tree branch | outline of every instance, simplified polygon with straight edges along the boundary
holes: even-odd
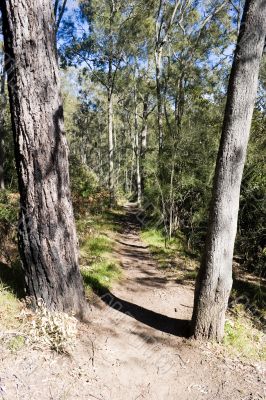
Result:
[[[64,0],[57,19],[56,22],[56,32],[58,31],[62,18],[66,8],[67,0]],[[58,0],[57,1],[57,3],[58,3]],[[58,4],[57,4],[57,5],[58,8]],[[56,14],[55,15],[56,17]]]

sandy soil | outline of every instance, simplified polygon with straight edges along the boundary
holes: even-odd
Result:
[[[191,316],[193,300],[193,288],[177,284],[172,274],[159,269],[146,247],[140,240],[132,209],[128,209],[126,217],[120,221],[121,233],[117,234],[116,256],[123,266],[124,274],[122,281],[113,288],[112,293],[107,293],[100,298],[96,297],[91,306],[90,324],[80,324],[78,344],[70,357],[60,356],[50,352],[25,349],[13,355],[3,347],[1,354],[0,375],[0,396],[7,400],[21,399],[30,400],[72,399],[133,400],[143,399],[152,400],[202,400],[254,400],[265,399],[265,364],[259,363],[249,364],[226,356],[223,348],[216,345],[196,343],[186,338],[189,320]]]

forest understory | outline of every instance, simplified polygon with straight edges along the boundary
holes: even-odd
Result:
[[[186,399],[257,400],[265,398],[266,371],[265,337],[259,327],[255,325],[250,311],[232,302],[227,317],[226,335],[223,344],[197,342],[187,338],[193,303],[193,287],[198,261],[190,257],[177,242],[171,242],[166,249],[164,241],[155,231],[141,226],[138,208],[133,203],[107,213],[83,216],[77,223],[80,237],[81,253],[81,266],[89,304],[89,323],[76,322],[75,327],[72,320],[48,321],[51,317],[40,310],[36,315],[25,308],[25,304],[16,297],[16,285],[6,271],[10,266],[1,264],[1,277],[3,281],[0,293],[1,354],[0,381],[1,397],[6,400],[21,399],[45,400],[52,399],[124,399],[175,400],[179,398]],[[256,287],[255,276],[244,277],[241,270],[242,279]],[[262,290],[265,290],[265,282],[261,280]]]

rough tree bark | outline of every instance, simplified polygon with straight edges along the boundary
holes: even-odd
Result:
[[[1,2],[5,50],[8,55],[8,60],[12,60],[12,68],[8,65],[9,96],[14,137],[15,153],[21,203],[19,230],[19,247],[23,265],[27,293],[31,296],[34,306],[41,298],[48,308],[74,313],[80,317],[84,316],[85,308],[84,290],[78,264],[77,240],[69,186],[68,157],[68,149],[64,129],[62,103],[60,95],[60,83],[55,44],[55,35],[53,11],[50,0],[9,0]]]
[[[209,224],[205,250],[196,285],[194,309],[192,321],[192,335],[198,339],[213,339],[220,341],[224,333],[225,314],[232,285],[232,263],[234,243],[237,227],[237,220],[239,205],[240,188],[246,153],[251,123],[258,83],[259,68],[265,42],[266,32],[266,0],[247,0],[245,6],[242,22],[235,54],[230,78],[220,147],[217,159]]]

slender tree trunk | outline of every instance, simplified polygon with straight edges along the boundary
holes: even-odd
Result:
[[[115,202],[115,184],[114,161],[114,143],[113,120],[113,99],[114,79],[115,79],[113,71],[114,42],[113,41],[113,28],[114,20],[116,12],[116,2],[112,1],[110,4],[109,27],[109,35],[108,39],[109,45],[108,73],[108,134],[109,168],[109,206],[112,207]]]
[[[12,60],[12,68],[8,65],[9,96],[15,147],[15,154],[21,203],[19,229],[19,246],[25,277],[27,294],[31,296],[34,306],[41,298],[48,308],[72,312],[81,317],[84,316],[85,302],[82,280],[78,264],[77,238],[73,214],[69,184],[68,159],[68,148],[64,132],[63,111],[60,93],[60,83],[55,44],[55,34],[52,5],[50,0],[8,0],[1,3],[5,49],[8,55],[7,60]]]
[[[126,166],[125,175],[125,192],[127,195],[129,190],[128,187],[128,170]]]
[[[114,204],[115,200],[114,181],[114,148],[113,127],[113,97],[109,90],[108,99],[108,135],[109,157],[109,204],[111,208]]]
[[[162,54],[164,45],[167,43],[169,35],[173,25],[179,8],[183,4],[178,0],[176,0],[173,5],[174,5],[170,16],[166,10],[166,2],[162,1],[159,2],[159,6],[157,14],[156,25],[156,34],[155,55],[156,77],[157,100],[158,114],[157,116],[158,120],[159,146],[159,154],[161,153],[163,146],[164,135],[163,128],[163,105],[161,89],[162,62]],[[188,2],[184,2],[184,11],[186,8]]]
[[[137,199],[137,203],[140,207],[142,200],[142,187],[141,180],[140,159],[140,149],[139,130],[138,117],[137,96],[137,92],[136,85],[135,83],[134,96],[134,102],[135,112],[134,119],[134,123],[135,141],[134,139],[135,145],[135,150],[136,170],[136,179]]]
[[[185,100],[184,95],[184,74],[182,71],[178,84],[178,90],[176,94],[175,103],[175,119],[177,131],[177,134],[180,135],[181,133],[182,119],[184,111],[184,104]]]
[[[148,125],[148,104],[149,94],[146,94],[144,97],[143,110],[142,121],[142,128],[140,137],[141,141],[140,148],[140,166],[141,184],[141,188],[142,194],[143,194],[145,187],[145,167],[144,169],[147,146]]]
[[[132,158],[131,162],[130,179],[130,184],[129,186],[130,190],[130,194],[132,194],[133,190],[133,185],[134,171],[135,161],[134,163],[135,159],[135,148],[134,139],[134,135],[132,135]]]
[[[87,142],[86,137],[88,136],[82,136],[80,144],[80,148],[81,162],[83,165],[87,165]]]
[[[138,205],[141,205],[142,201],[142,188],[141,180],[140,161],[140,153],[139,138],[139,134],[137,130],[136,132],[136,174],[137,192],[137,201]]]
[[[237,227],[237,220],[239,205],[240,188],[246,153],[258,83],[259,68],[265,43],[266,31],[266,0],[247,0],[245,7],[239,36],[230,78],[221,141],[216,166],[212,203],[210,211],[210,218],[205,250],[196,285],[194,309],[192,321],[192,332],[195,338],[212,338],[219,341],[223,337],[224,331],[225,314],[232,285],[232,263],[234,243]]]
[[[102,133],[100,127],[98,127],[98,161],[96,171],[97,173],[100,177],[102,179],[104,173],[103,170],[103,163],[102,146]],[[96,161],[97,163],[97,160]]]
[[[56,32],[58,31],[59,27],[66,9],[67,4],[67,0],[63,0],[62,3],[61,7],[59,7],[59,0],[55,0],[54,5],[54,10],[55,24],[55,28]]]
[[[174,179],[175,165],[175,161],[173,156],[171,167],[171,173],[170,186],[169,201],[170,205],[169,212],[169,240],[173,239],[172,238],[173,227],[174,211]]]
[[[149,98],[145,97],[143,105],[143,121],[141,135],[141,155],[144,159],[146,153],[147,147],[147,143],[148,125],[148,99]]]
[[[4,127],[5,114],[6,106],[5,83],[6,72],[5,69],[5,58],[3,53],[3,62],[1,79],[0,86],[1,84],[0,91],[0,97],[1,95],[0,103],[1,107],[0,112],[0,190],[1,190],[5,189],[4,172],[4,155],[5,157],[4,150],[4,132],[5,134]]]
[[[156,83],[157,105],[157,120],[158,126],[159,148],[159,154],[162,150],[163,144],[163,109],[161,87],[161,71],[162,65],[161,67],[162,59],[162,48],[160,45],[155,51],[155,55],[156,77]]]

